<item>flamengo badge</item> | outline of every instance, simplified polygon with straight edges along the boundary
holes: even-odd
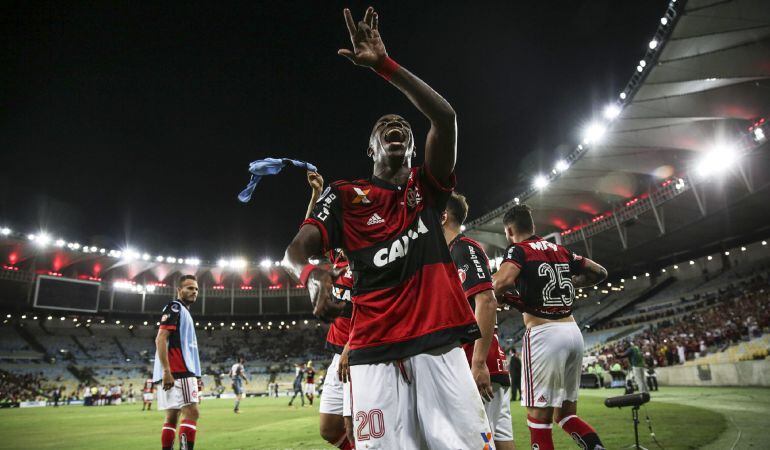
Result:
[[[417,189],[413,187],[409,187],[406,193],[406,203],[409,208],[414,208],[422,202],[422,198]]]

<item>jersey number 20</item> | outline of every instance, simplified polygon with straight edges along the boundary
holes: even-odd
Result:
[[[371,438],[379,438],[383,437],[385,433],[385,429],[383,413],[380,409],[375,409],[368,411],[358,411],[356,415],[356,419],[359,423],[357,429],[357,440],[361,441],[370,439]],[[366,431],[368,427],[368,432]]]
[[[556,306],[571,306],[574,298],[574,287],[571,280],[570,275],[569,265],[556,263],[552,266],[547,263],[542,263],[538,268],[538,275],[549,278],[542,291],[543,301],[543,306],[551,307]],[[555,297],[553,295],[553,291],[558,287],[561,292],[566,288],[568,295],[561,294]]]

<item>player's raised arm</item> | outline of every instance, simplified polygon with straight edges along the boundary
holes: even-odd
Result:
[[[434,177],[443,183],[447,181],[454,168],[456,157],[457,128],[455,111],[447,101],[427,84],[391,59],[388,55],[380,35],[378,15],[370,6],[361,21],[355,22],[349,9],[343,10],[353,49],[339,49],[338,54],[344,56],[357,65],[371,68],[399,89],[431,122],[425,146],[425,163]]]
[[[584,265],[579,273],[572,276],[572,282],[574,287],[579,288],[591,287],[601,282],[607,278],[608,272],[604,267],[587,258],[584,258]]]

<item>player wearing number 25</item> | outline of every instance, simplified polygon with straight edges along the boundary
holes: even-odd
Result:
[[[584,344],[581,333],[572,316],[572,307],[575,296],[575,289],[595,285],[606,278],[607,271],[595,262],[575,254],[566,248],[536,236],[530,208],[525,205],[517,205],[506,214],[503,221],[505,234],[510,243],[500,268],[493,278],[494,291],[499,300],[508,302],[521,311],[527,329],[523,338],[522,359],[522,406],[527,407],[532,449],[553,450],[551,430],[553,422],[557,422],[583,449],[594,450],[604,448],[595,430],[577,416],[577,401]],[[509,294],[512,289],[518,290],[518,295]]]

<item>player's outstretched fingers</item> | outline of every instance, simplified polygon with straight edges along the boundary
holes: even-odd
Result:
[[[374,8],[370,6],[365,12],[364,17],[362,21],[363,22],[369,26],[371,26],[374,12]]]
[[[352,62],[355,63],[354,54],[353,52],[347,49],[339,49],[337,53],[342,56],[346,57],[348,59]]]
[[[345,8],[343,12],[344,17],[351,39],[352,40],[357,31],[357,28],[355,22],[349,9]]]

